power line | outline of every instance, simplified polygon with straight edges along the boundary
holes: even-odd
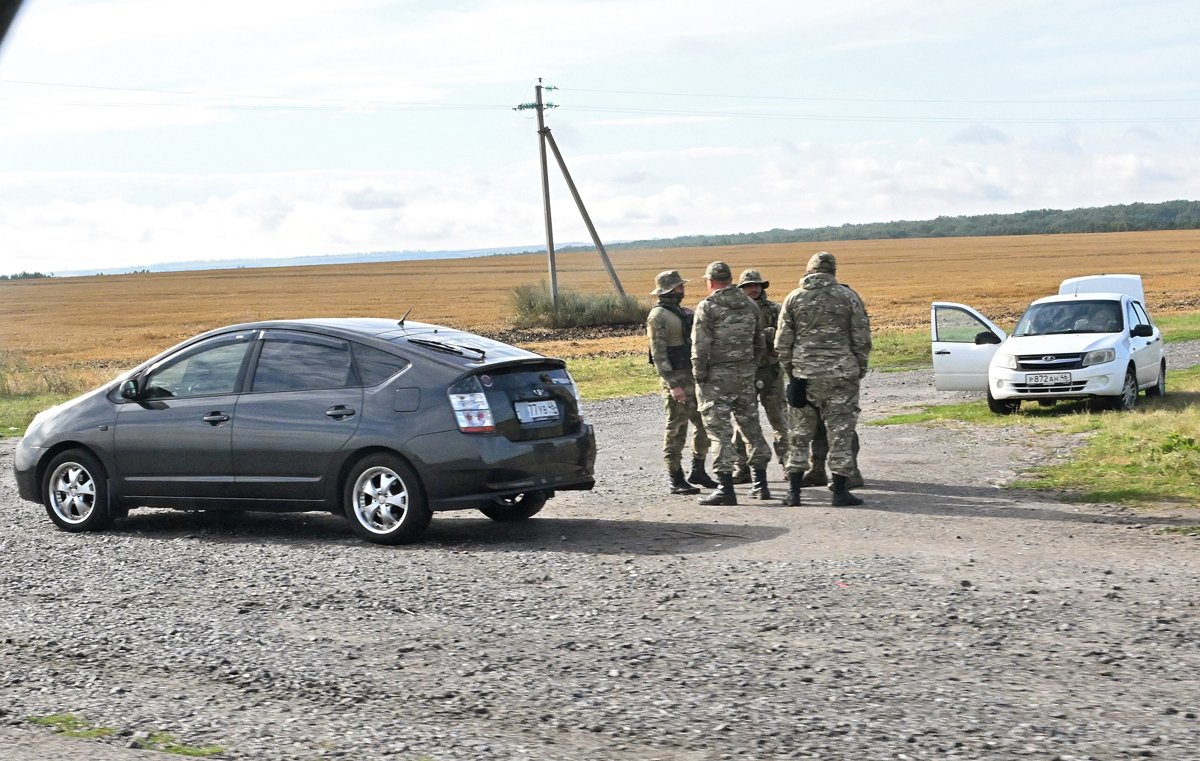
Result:
[[[967,99],[835,97],[760,95],[657,91],[644,91],[578,88],[559,88],[565,92],[629,95],[655,97],[705,98],[716,99],[778,101],[914,104],[976,104],[980,105],[995,104],[1003,105],[1020,104],[1054,105],[1075,104],[1102,104],[1189,103],[1200,102],[1200,97],[1154,98],[1076,98],[1070,97],[1035,99],[1011,99],[1003,98]]]

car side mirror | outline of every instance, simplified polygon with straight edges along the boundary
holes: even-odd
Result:
[[[122,398],[132,401],[136,401],[140,397],[137,378],[125,380],[121,385],[119,393]]]
[[[1002,342],[1000,338],[994,332],[985,330],[986,331],[979,332],[975,337],[974,342],[976,345],[999,344]]]
[[[1153,334],[1153,326],[1146,324],[1139,324],[1132,329],[1130,335],[1133,337],[1151,337]]]

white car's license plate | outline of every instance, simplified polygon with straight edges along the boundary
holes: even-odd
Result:
[[[1072,374],[1064,372],[1065,373],[1048,373],[1026,374],[1026,383],[1030,385],[1057,385],[1070,383]]]
[[[556,401],[552,400],[533,402],[515,402],[515,410],[520,423],[528,423],[558,418],[558,409]]]

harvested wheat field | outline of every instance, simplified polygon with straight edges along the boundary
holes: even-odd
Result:
[[[0,285],[0,371],[23,368],[52,391],[90,384],[202,330],[240,321],[313,316],[392,316],[445,324],[503,334],[509,313],[508,291],[517,284],[548,279],[545,255],[533,254],[460,259],[331,266],[218,270],[5,281]],[[729,262],[735,273],[752,266],[773,282],[769,293],[779,301],[798,283],[809,255],[827,249],[839,257],[839,276],[863,295],[877,330],[924,328],[931,300],[957,301],[975,306],[1002,323],[1011,323],[1032,298],[1053,292],[1063,277],[1108,272],[1142,273],[1152,313],[1200,310],[1200,230],[1131,233],[885,240],[622,251],[609,253],[627,292],[649,302],[655,273],[673,267],[691,279],[689,302],[703,295],[703,266],[716,258]],[[516,341],[544,352],[570,356],[643,350],[639,334],[563,340],[527,333]],[[587,292],[611,290],[609,278],[594,251],[558,254],[560,287]]]

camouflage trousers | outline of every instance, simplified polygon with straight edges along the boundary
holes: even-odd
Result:
[[[829,444],[826,427],[823,420],[819,420],[811,444],[811,452],[808,464],[808,471],[826,472],[826,461],[829,451]],[[854,461],[853,473],[847,474],[851,480],[862,478],[858,466],[857,458],[860,447],[859,437],[856,429],[852,436],[852,453]]]
[[[663,441],[663,453],[668,472],[682,468],[682,453],[688,438],[688,425],[692,425],[691,448],[693,458],[705,458],[710,447],[710,440],[697,407],[697,400],[694,388],[686,386],[687,398],[685,402],[676,402],[667,390],[664,397],[665,429]]]
[[[733,471],[736,458],[733,442],[735,428],[741,431],[749,445],[749,464],[754,468],[765,468],[771,457],[771,451],[763,435],[759,422],[757,397],[753,375],[746,367],[738,365],[718,366],[711,370],[706,381],[698,385],[699,410],[704,421],[705,427],[714,444],[713,470],[717,473],[729,473]]]
[[[780,367],[776,366],[758,367],[756,374],[757,382],[763,384],[757,390],[758,400],[773,431],[773,450],[780,464],[785,464],[788,445],[789,431],[784,381]],[[734,444],[736,455],[736,463],[739,468],[748,465],[748,454],[745,440],[739,429],[734,435]]]
[[[859,380],[844,378],[819,378],[808,380],[806,391],[809,406],[791,409],[789,450],[785,469],[789,474],[804,473],[808,465],[809,447],[815,437],[818,426],[823,422],[827,431],[828,443],[827,465],[831,473],[848,477],[853,474],[856,463],[853,443],[859,411]]]

